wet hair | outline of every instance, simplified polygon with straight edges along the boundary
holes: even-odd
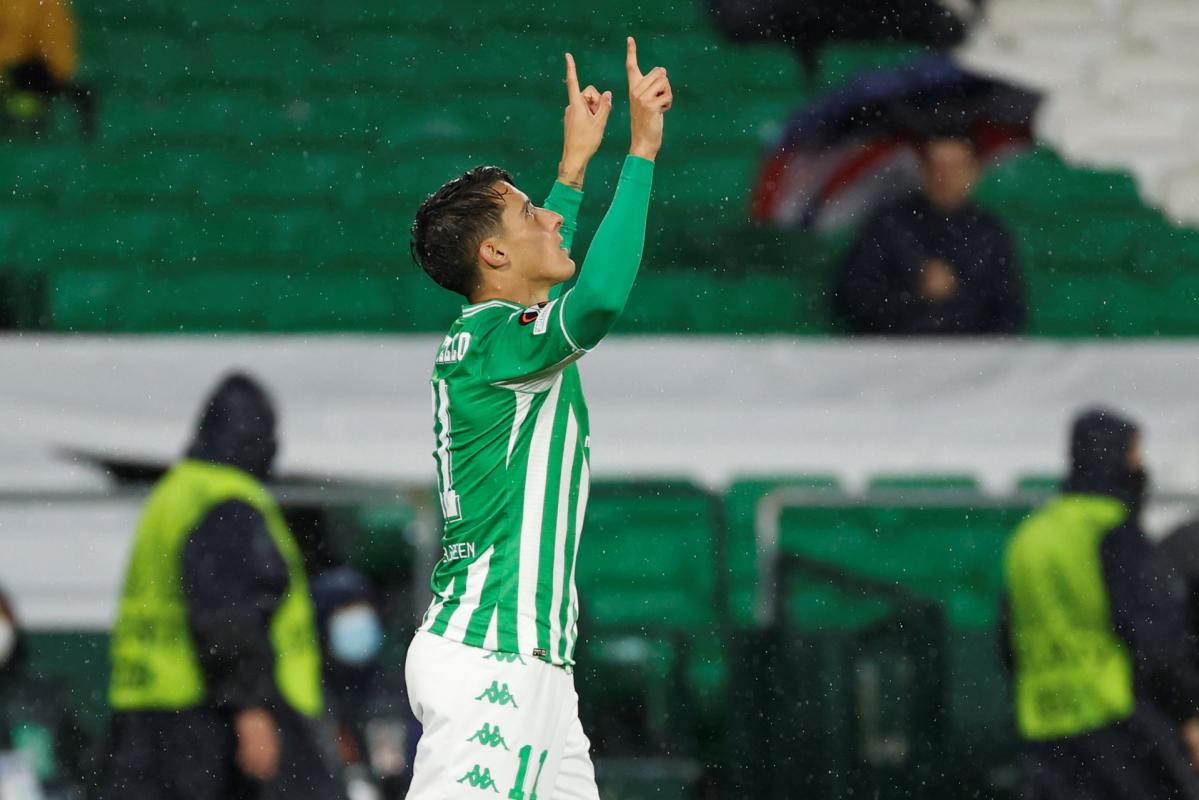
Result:
[[[413,259],[440,286],[469,298],[471,291],[475,288],[477,272],[476,253],[480,243],[500,227],[504,208],[503,195],[494,185],[501,181],[512,183],[512,176],[506,171],[496,166],[477,166],[447,183],[424,201],[417,212],[411,230],[410,251]]]

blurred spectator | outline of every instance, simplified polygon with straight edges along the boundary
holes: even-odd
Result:
[[[347,772],[351,800],[379,797],[400,798],[406,793],[416,737],[408,702],[401,688],[390,683],[379,658],[385,635],[371,585],[365,577],[346,566],[325,571],[313,580],[312,594],[316,607],[324,659],[324,686],[327,710],[336,732],[337,748]]]
[[[866,225],[846,257],[835,287],[835,312],[849,331],[864,334],[1010,334],[1024,331],[1027,317],[1023,280],[1008,232],[995,216],[972,202],[971,194],[979,173],[979,161],[969,138],[939,137],[927,140],[921,147],[922,191],[883,206]]]
[[[1008,545],[1005,562],[1006,599],[1000,623],[1004,660],[1013,676],[1016,721],[1029,755],[1025,797],[1038,800],[1199,797],[1199,778],[1191,765],[1199,761],[1199,674],[1185,644],[1185,620],[1180,597],[1171,589],[1161,562],[1138,521],[1147,483],[1136,425],[1109,411],[1097,410],[1083,414],[1074,423],[1071,446],[1072,468],[1060,495],[1035,512],[1016,531]]]
[[[0,93],[9,122],[38,132],[44,123],[50,101],[59,97],[67,98],[75,105],[83,132],[91,136],[95,121],[94,101],[90,89],[74,82],[78,64],[76,28],[67,0],[3,0],[0,4]]]
[[[318,720],[323,711],[320,656],[315,618],[301,554],[276,502],[263,484],[276,454],[275,414],[269,397],[253,379],[238,373],[223,380],[206,402],[191,448],[152,490],[137,531],[113,637],[108,798],[162,798],[344,798],[334,759],[323,749]]]
[[[1173,579],[1173,586],[1186,607],[1190,635],[1188,645],[1197,663],[1199,663],[1199,519],[1192,519],[1175,528],[1160,543],[1158,548],[1163,560]]]
[[[18,754],[49,800],[82,797],[90,770],[86,762],[86,740],[69,700],[69,693],[61,682],[46,678],[31,669],[25,637],[14,610],[7,597],[0,591],[0,753],[13,752]],[[0,788],[5,778],[0,777]]]

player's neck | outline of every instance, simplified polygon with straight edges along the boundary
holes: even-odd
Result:
[[[472,305],[497,300],[504,301],[527,307],[547,301],[549,296],[550,286],[536,286],[522,282],[518,285],[507,285],[501,284],[483,287],[479,287],[469,298]]]

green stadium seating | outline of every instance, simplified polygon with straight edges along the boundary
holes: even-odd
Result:
[[[176,213],[179,245],[129,253],[136,266],[187,263],[189,258],[259,271],[326,270],[330,280],[299,283],[269,324],[325,327],[320,298],[302,297],[299,288],[350,293],[328,307],[360,308],[357,285],[336,270],[388,271],[406,261],[407,228],[415,207],[445,180],[478,163],[501,163],[537,198],[548,189],[560,147],[562,51],[575,52],[584,80],[620,92],[622,31],[637,30],[643,66],[667,65],[678,97],[657,177],[644,275],[630,302],[622,331],[827,334],[835,331],[827,298],[832,276],[852,231],[828,238],[747,224],[749,197],[761,157],[805,98],[869,69],[912,58],[911,46],[835,45],[821,52],[816,76],[806,76],[789,48],[765,44],[742,45],[724,41],[697,2],[628,6],[609,0],[573,15],[569,31],[551,13],[496,4],[463,8],[454,3],[414,6],[380,0],[241,1],[231,6],[162,0],[110,0],[79,7],[84,78],[100,87],[100,146],[74,144],[72,115],[55,114],[50,143],[0,142],[0,209],[16,208],[0,226],[0,240],[9,242],[4,269],[27,275],[47,269],[89,267],[111,257],[109,232],[66,231],[60,220],[101,225],[104,209]],[[1189,308],[1199,263],[1199,232],[1175,227],[1145,207],[1129,174],[1073,167],[1043,146],[990,168],[980,186],[979,197],[1011,224],[1027,275],[1033,334],[1058,337],[1185,336],[1199,332]],[[577,250],[583,254],[617,176],[618,147],[608,144],[589,172]],[[355,329],[442,330],[448,320],[424,311],[388,316],[380,305]],[[284,217],[255,252],[247,220],[260,212]],[[223,232],[201,221],[219,212],[237,229]],[[260,330],[265,318],[248,308],[243,329]],[[628,114],[618,102],[611,128],[624,131]],[[212,325],[237,330],[235,313],[223,313]],[[174,330],[174,310],[163,309],[163,330]],[[59,320],[62,314],[34,311],[23,318]],[[510,44],[520,49],[520,69],[514,69]],[[31,230],[50,240],[31,244]]]
[[[95,36],[88,38],[90,57],[95,59],[95,71],[98,82],[125,90],[158,96],[172,88],[187,84],[200,73],[201,52],[195,38],[177,35],[167,28],[126,28],[122,25],[105,30],[104,36]]]
[[[135,289],[140,280],[137,270],[126,268],[85,268],[61,267],[51,273],[48,293],[49,316],[55,330],[77,332],[116,331],[124,328],[120,312],[130,300],[136,300]],[[130,309],[135,315],[138,309]]]
[[[177,216],[173,212],[142,207],[135,210],[120,210],[96,211],[62,218],[56,223],[43,220],[28,230],[18,248],[27,265],[46,270],[59,266],[114,265],[146,263],[157,258],[170,242],[170,232]]]
[[[937,474],[921,473],[919,474],[892,474],[875,476],[870,479],[868,489],[875,492],[895,492],[902,491],[911,492],[930,491],[977,492],[979,487],[975,478],[968,474]]]
[[[718,504],[707,493],[685,482],[658,481],[596,481],[592,485],[588,507],[586,532],[579,545],[579,571],[577,577],[582,606],[580,627],[598,638],[587,649],[598,658],[612,659],[623,670],[657,675],[651,696],[664,706],[671,689],[665,679],[674,669],[681,673],[700,703],[710,714],[720,705],[721,688],[728,677],[721,647],[722,620],[718,558],[724,543]],[[687,644],[685,653],[678,648],[681,641]]]
[[[1016,487],[1018,492],[1031,492],[1048,494],[1057,490],[1062,481],[1062,476],[1049,474],[1031,474],[1020,477]]]
[[[71,182],[82,179],[82,170],[87,162],[79,151],[73,148],[50,145],[23,146],[17,143],[0,143],[0,206],[11,206],[22,209],[40,208],[47,215],[51,214],[62,193],[64,186]]]
[[[284,30],[267,33],[232,31],[214,33],[207,37],[197,67],[190,77],[192,85],[223,90],[256,90],[267,96],[302,92],[310,76],[320,71],[322,58],[305,32]]]
[[[205,32],[238,31],[271,32],[290,29],[305,30],[311,26],[312,12],[312,3],[306,1],[275,2],[271,0],[237,0],[237,3],[190,3],[180,4],[173,11],[173,17],[184,29]]]
[[[716,616],[715,576],[717,539],[712,500],[703,492],[687,485],[656,482],[630,484],[595,482],[589,499],[587,536],[580,545],[581,552],[579,577],[580,591],[585,587],[590,598],[589,616],[597,625],[650,627],[662,630],[679,629],[692,630],[710,627]],[[643,546],[646,541],[658,541],[655,547]]]
[[[298,212],[280,213],[259,210],[228,209],[209,211],[186,218],[175,219],[174,238],[170,252],[171,262],[186,267],[178,273],[196,272],[195,266],[241,266],[256,270],[278,266],[278,277],[285,278],[295,271],[302,271],[304,258],[311,244],[319,234],[317,227],[319,217]]]

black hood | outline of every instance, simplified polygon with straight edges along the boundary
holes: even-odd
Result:
[[[204,405],[194,438],[186,453],[189,458],[234,466],[263,479],[269,475],[277,449],[276,418],[272,402],[264,388],[251,377],[243,373],[233,373],[222,380]]]
[[[28,657],[27,643],[24,631],[8,596],[0,588],[0,615],[7,619],[13,627],[15,635],[14,648],[9,659],[4,663],[0,665],[0,684],[4,683],[8,678],[24,671],[27,665]]]
[[[1128,454],[1139,429],[1134,422],[1114,412],[1104,409],[1093,409],[1080,414],[1074,422],[1071,438],[1071,469],[1063,487],[1064,492],[1106,495],[1123,501],[1135,509],[1141,504],[1145,490],[1146,478],[1144,470],[1131,468],[1128,464]]]

